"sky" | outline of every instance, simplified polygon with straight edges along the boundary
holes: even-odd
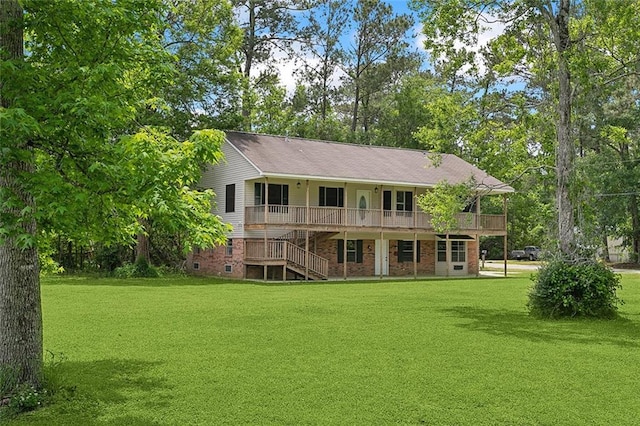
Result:
[[[280,75],[280,83],[287,88],[287,93],[291,94],[294,92],[296,84],[296,79],[294,73],[299,67],[293,60],[286,60],[283,54],[276,54],[276,58],[280,61],[279,69]],[[392,6],[394,14],[405,14],[414,15],[414,12],[411,11],[408,5],[407,1],[393,0],[387,0],[386,3]],[[422,49],[422,44],[420,36],[421,32],[420,27],[417,17],[413,16],[416,21],[412,31],[415,36],[413,43],[417,49]],[[341,76],[340,73],[339,71],[334,79],[338,81]],[[261,71],[260,67],[256,67],[256,74]]]
[[[411,32],[413,36],[411,40],[412,44],[418,51],[422,51],[428,56],[423,47],[423,39],[421,28],[421,24],[417,16],[409,7],[407,1],[397,0],[387,0],[386,3],[391,5],[395,14],[408,14],[414,17],[415,22]],[[279,59],[281,63],[279,66],[281,84],[285,86],[289,94],[293,93],[296,83],[296,79],[294,75],[295,70],[299,67],[293,61],[284,59],[284,54]],[[485,45],[490,40],[500,34],[505,26],[493,24],[495,25],[484,33],[479,36],[476,50]],[[337,80],[341,77],[338,72],[335,79]],[[259,72],[260,68],[255,71]]]

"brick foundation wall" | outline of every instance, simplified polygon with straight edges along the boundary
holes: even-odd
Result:
[[[226,256],[226,246],[221,246],[210,249],[204,249],[196,250],[187,256],[187,272],[196,275],[220,276],[232,278],[244,278],[244,239],[232,239],[232,256]],[[226,272],[225,267],[231,265],[231,272]],[[197,263],[198,269],[194,268]]]
[[[222,246],[212,249],[200,250],[187,255],[187,272],[196,275],[210,275],[237,278],[263,279],[264,271],[263,266],[247,266],[245,273],[244,256],[244,239],[233,239],[233,256],[226,256],[226,247]],[[375,240],[363,240],[363,263],[347,262],[347,277],[360,277],[375,276]],[[329,277],[343,277],[343,263],[337,263],[337,240],[331,240],[318,241],[316,254],[329,260]],[[420,260],[417,264],[417,275],[435,275],[436,242],[432,240],[421,240],[420,245]],[[412,276],[414,272],[413,267],[413,262],[398,262],[397,240],[389,240],[389,276]],[[468,241],[467,248],[468,274],[477,274],[479,266],[479,258],[478,241]],[[282,279],[282,267],[269,267],[268,274],[269,279]],[[225,265],[231,265],[231,272],[225,272]],[[198,263],[199,269],[194,269],[194,263]],[[288,276],[289,280],[294,276]]]

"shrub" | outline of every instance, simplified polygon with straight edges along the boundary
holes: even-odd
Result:
[[[595,261],[573,262],[556,259],[542,266],[537,273],[532,277],[534,284],[529,293],[528,307],[531,314],[535,316],[555,318],[562,317],[584,317],[611,318],[617,316],[617,305],[623,303],[617,296],[617,291],[620,287],[620,275],[614,273],[610,268],[603,264]]]
[[[47,389],[38,390],[31,385],[25,384],[20,384],[14,391],[12,395],[10,395],[9,405],[9,409],[15,413],[19,413],[33,410],[42,406],[46,402],[48,394]]]
[[[159,270],[149,264],[144,258],[140,257],[134,264],[126,264],[114,270],[114,276],[120,278],[156,278],[160,276]]]

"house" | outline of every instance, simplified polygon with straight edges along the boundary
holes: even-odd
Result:
[[[214,211],[234,227],[226,246],[193,251],[187,259],[188,270],[194,274],[217,275],[235,278],[316,280],[329,278],[440,275],[445,276],[478,274],[479,235],[506,236],[506,194],[513,192],[512,188],[454,155],[442,154],[435,165],[431,154],[418,150],[339,143],[281,136],[228,132],[222,148],[227,161],[205,171],[200,186],[213,189],[217,195]],[[446,234],[435,232],[428,215],[417,207],[415,198],[443,180],[453,184],[467,181],[472,175],[478,184],[478,197],[472,206],[459,214],[458,228]],[[499,214],[481,214],[481,202],[485,195],[502,194]]]

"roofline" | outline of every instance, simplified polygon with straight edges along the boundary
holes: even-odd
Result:
[[[263,174],[262,170],[245,155],[226,137],[226,132],[225,134],[225,142],[226,142],[243,158],[261,175]]]
[[[337,141],[331,140],[312,138],[307,138],[298,136],[280,135],[265,133],[261,133],[242,131],[228,130],[224,133],[233,133],[257,136],[262,136],[286,139],[294,139],[303,142],[315,142],[336,145],[367,148],[394,150],[419,152],[426,156],[428,155],[451,156],[459,158],[456,154],[446,153],[439,153],[418,148],[401,147],[397,146],[363,144]]]
[[[362,183],[368,183],[381,185],[404,186],[410,187],[433,188],[435,184],[426,184],[419,182],[395,181],[381,181],[369,179],[359,179],[344,177],[335,177],[311,175],[295,175],[291,174],[266,172],[261,169],[237,148],[227,137],[225,131],[225,141],[258,172],[260,176],[267,177],[298,179],[323,180],[335,182]],[[350,144],[341,142],[318,139],[312,139],[293,136],[288,136],[256,133],[252,132],[234,131],[227,131],[233,133],[258,136],[265,136],[290,139],[294,139],[302,141],[308,141],[339,145],[347,145],[396,150],[419,152],[426,156],[430,155],[451,156],[464,161],[472,167],[484,173],[487,173],[476,166],[453,154],[445,153],[434,153],[421,149],[398,147],[373,145]],[[500,188],[492,188],[486,185],[482,184],[477,185],[477,189],[481,188],[493,194],[506,194],[516,192],[513,188],[508,185],[501,182]]]

